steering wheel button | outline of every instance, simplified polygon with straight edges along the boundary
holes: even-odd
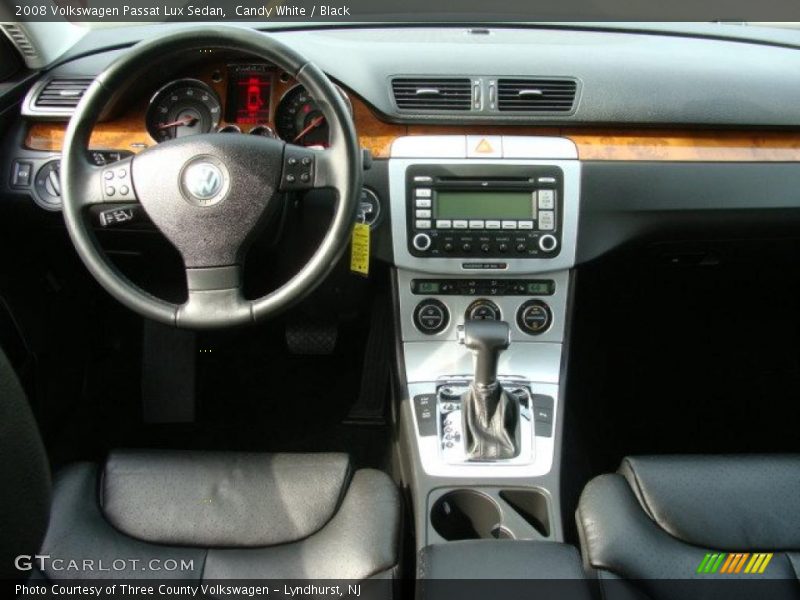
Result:
[[[128,195],[130,191],[128,187],[123,185],[120,189],[120,194],[124,196],[126,196]]]
[[[119,169],[117,173],[117,176],[120,178],[125,178],[127,175],[127,171],[124,169]]]
[[[306,172],[305,172],[300,175],[300,180],[305,183],[309,182],[310,180],[310,174]]]
[[[312,161],[313,160],[309,157],[303,157],[301,161],[302,165],[307,166],[311,165]]]
[[[297,180],[296,179],[295,175],[291,174],[287,174],[286,177],[286,181],[289,183],[293,183]]]
[[[294,157],[289,157],[287,160],[287,164],[290,166],[294,166],[297,165],[298,160]]]
[[[106,171],[105,170],[104,177],[107,180],[112,180],[114,177],[114,172],[110,170]]]
[[[107,186],[105,189],[105,194],[108,196],[114,196],[116,192],[115,188],[112,186]]]

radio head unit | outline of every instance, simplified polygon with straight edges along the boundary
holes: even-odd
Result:
[[[408,249],[412,255],[420,257],[462,258],[466,257],[513,258],[551,258],[559,254],[561,243],[563,173],[559,167],[491,164],[474,165],[464,164],[441,165],[419,164],[410,166],[406,172]]]

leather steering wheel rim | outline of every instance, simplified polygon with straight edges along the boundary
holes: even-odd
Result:
[[[279,313],[304,297],[323,281],[347,247],[357,210],[362,178],[362,157],[350,112],[337,89],[321,70],[272,36],[248,29],[227,26],[193,28],[140,43],[130,49],[95,79],[77,106],[65,135],[61,168],[63,211],[68,233],[82,261],[95,278],[113,297],[142,316],[170,325],[198,329],[227,327],[258,322]],[[180,243],[166,235],[183,255],[190,298],[182,306],[157,298],[130,282],[107,258],[98,244],[88,220],[88,207],[110,203],[104,178],[109,167],[96,167],[88,161],[89,137],[100,115],[115,93],[164,57],[209,48],[238,51],[266,61],[287,72],[311,93],[327,121],[330,133],[330,147],[324,150],[312,150],[256,136],[237,136],[230,134],[208,134],[191,136],[152,146],[121,165],[130,172],[132,193],[163,233],[171,233]],[[256,300],[245,300],[241,292],[241,255],[246,249],[248,238],[264,216],[247,213],[239,196],[259,182],[272,196],[253,209],[268,214],[269,201],[292,189],[330,188],[338,194],[331,226],[313,256],[294,277],[277,289]],[[193,206],[176,197],[138,198],[139,190],[158,197],[142,165],[150,166],[151,176],[166,181],[172,193],[172,170],[176,176],[175,186],[185,186],[181,179],[195,145],[197,152],[194,162],[205,157],[216,165],[226,161],[238,163],[219,166],[230,176],[230,194],[213,207]],[[197,237],[218,235],[213,229],[235,220],[231,217],[247,219],[251,232],[236,231],[241,238],[237,247],[225,248],[222,242],[206,257],[208,247]],[[307,186],[288,185],[290,164],[311,163],[311,179]],[[178,226],[169,228],[178,216],[190,223],[198,223],[207,229],[194,233]],[[176,157],[184,162],[165,169],[153,169],[161,156]],[[239,164],[254,153],[264,159],[259,163]],[[280,173],[274,173],[280,150]]]

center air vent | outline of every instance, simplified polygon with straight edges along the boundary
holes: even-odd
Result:
[[[472,104],[472,86],[469,78],[395,78],[392,82],[393,93],[398,109],[417,112],[434,111],[470,111]]]
[[[498,110],[504,112],[547,113],[567,113],[573,111],[577,90],[577,81],[570,79],[517,78],[513,79],[498,79]]]
[[[57,78],[49,81],[43,86],[34,101],[37,108],[50,108],[71,109],[75,108],[92,81],[90,78]]]

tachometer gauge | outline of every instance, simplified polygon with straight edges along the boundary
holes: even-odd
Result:
[[[291,89],[285,94],[276,108],[275,119],[275,124],[278,136],[286,142],[306,146],[329,146],[329,128],[324,116],[315,101],[301,84]],[[349,100],[343,92],[339,90],[346,102],[349,107]]]
[[[195,79],[182,79],[171,82],[155,93],[150,102],[146,118],[147,130],[154,139],[159,142],[195,134],[210,132],[218,126],[221,115],[221,102],[212,88],[203,82]]]

